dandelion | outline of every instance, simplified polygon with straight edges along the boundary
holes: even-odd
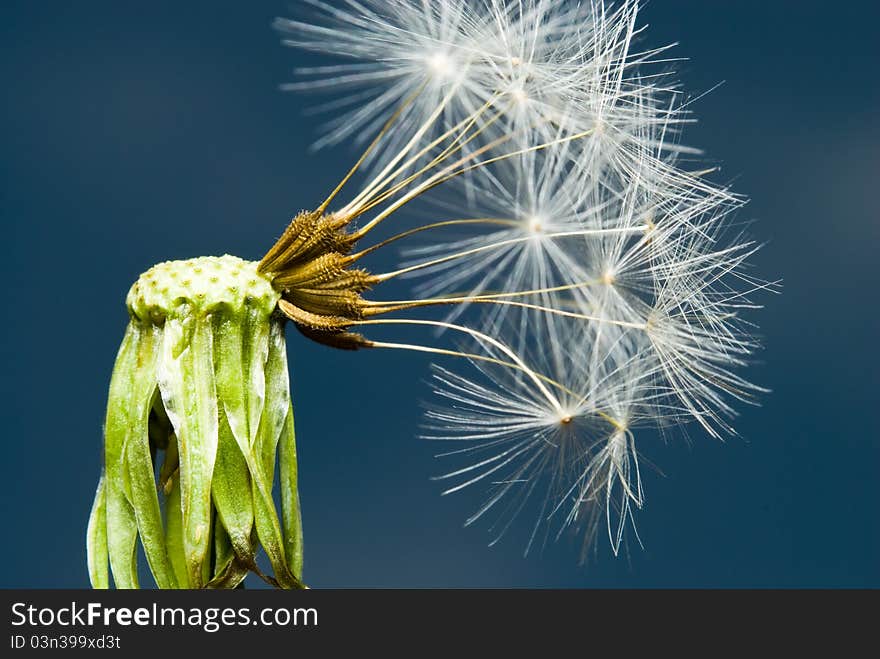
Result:
[[[292,415],[283,330],[286,321],[317,343],[343,350],[388,349],[420,352],[471,364],[468,376],[441,362],[433,366],[434,403],[428,408],[424,436],[451,447],[442,457],[464,462],[438,477],[449,493],[485,485],[488,496],[466,523],[489,519],[495,543],[529,505],[537,509],[526,551],[537,542],[580,528],[585,552],[603,523],[615,555],[645,502],[637,434],[697,422],[713,437],[731,432],[732,398],[750,402],[763,390],[737,375],[757,345],[741,312],[755,307],[751,294],[773,287],[747,273],[747,260],[758,247],[729,228],[743,199],[708,181],[709,170],[685,170],[676,134],[688,115],[667,72],[649,72],[665,48],[636,51],[638,2],[567,4],[535,0],[486,0],[482,3],[351,0],[338,7],[310,0],[322,23],[278,19],[288,44],[344,58],[348,62],[305,70],[291,88],[344,92],[320,111],[340,111],[317,146],[348,140],[362,144],[361,155],[318,205],[299,212],[258,263],[225,256],[162,264],[142,275],[127,298],[131,322],[114,368],[105,431],[105,463],[87,535],[93,585],[137,587],[136,541],[138,537],[159,587],[235,587],[252,571],[279,588],[302,587],[303,548]],[[427,330],[421,343],[372,338],[402,325]],[[421,226],[410,219],[414,201],[432,201],[442,212]],[[372,255],[407,245],[400,267],[376,269]],[[390,298],[386,282],[414,280],[411,296]],[[255,560],[262,548],[273,570],[265,574]],[[273,486],[280,487],[280,515],[274,505]]]

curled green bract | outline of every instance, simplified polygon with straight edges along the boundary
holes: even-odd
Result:
[[[235,588],[252,571],[277,588],[302,587],[302,533],[297,481],[297,465],[283,320],[275,311],[279,296],[257,269],[257,264],[226,255],[163,263],[144,273],[132,287],[127,299],[130,320],[111,377],[104,436],[104,465],[88,525],[87,548],[90,579],[94,588],[109,588],[110,577],[117,588],[138,588],[138,538],[158,588]],[[266,554],[272,573],[260,569],[256,557],[261,549]],[[280,515],[272,495],[278,465]]]

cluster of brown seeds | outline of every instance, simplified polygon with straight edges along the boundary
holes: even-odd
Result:
[[[372,345],[360,334],[348,331],[353,322],[363,319],[366,304],[361,294],[377,283],[378,279],[366,270],[352,267],[359,256],[350,254],[357,238],[345,229],[351,219],[319,211],[301,211],[290,223],[282,235],[260,262],[257,269],[271,280],[274,287],[283,296],[278,305],[280,310],[293,321],[299,330],[311,339],[332,347],[352,350]]]

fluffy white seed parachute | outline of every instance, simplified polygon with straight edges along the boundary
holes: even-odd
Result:
[[[411,298],[375,303],[377,312],[440,309],[441,318],[365,319],[361,325],[408,323],[463,337],[457,349],[376,341],[374,346],[467,356],[473,369],[466,375],[435,365],[436,403],[429,408],[426,436],[453,446],[442,455],[464,462],[441,477],[449,493],[482,484],[489,495],[468,523],[494,515],[493,532],[499,538],[530,501],[539,512],[528,547],[541,535],[580,527],[590,540],[603,519],[615,555],[635,510],[645,503],[635,434],[697,421],[712,437],[731,433],[732,399],[751,401],[762,390],[735,373],[757,346],[742,312],[755,307],[751,294],[773,287],[747,273],[746,262],[758,247],[734,229],[734,216],[745,200],[711,181],[711,171],[694,164],[698,151],[679,144],[679,134],[690,113],[668,68],[667,48],[643,49],[637,1],[570,3],[546,0],[423,1],[419,0],[306,0],[311,18],[276,21],[288,44],[334,57],[334,63],[300,70],[292,89],[335,94],[315,111],[334,116],[316,146],[381,138],[367,153],[369,183],[339,213],[361,212],[388,203],[361,229],[360,236],[391,216],[404,223],[403,206],[416,198],[433,200],[442,215],[427,225],[404,225],[390,241],[411,239],[400,268],[376,278],[417,277]]]

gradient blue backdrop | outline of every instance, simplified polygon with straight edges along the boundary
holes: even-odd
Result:
[[[878,184],[880,143],[876,32],[880,15],[873,2],[654,1],[643,12],[649,45],[680,41],[682,79],[695,94],[727,81],[693,106],[702,122],[686,131],[685,142],[705,148],[752,201],[741,217],[757,220],[752,233],[770,244],[754,259],[761,275],[785,278],[784,292],[757,315],[767,347],[749,376],[773,389],[761,408],[743,408],[739,437],[722,444],[694,433],[694,442],[642,447],[664,474],[646,473],[647,507],[638,517],[645,547],[615,560],[603,541],[597,561],[578,568],[576,544],[565,540],[523,560],[521,535],[490,549],[484,528],[462,528],[462,521],[480,500],[477,490],[443,498],[429,476],[441,471],[430,444],[416,439],[427,359],[411,354],[333,352],[289,332],[307,548],[306,580],[315,586],[878,586],[878,300]],[[137,274],[159,260],[230,252],[257,259],[295,210],[318,203],[354,153],[346,148],[309,155],[318,122],[302,111],[316,100],[277,91],[295,66],[314,59],[281,47],[269,24],[274,16],[291,13],[286,2],[129,2],[102,0],[72,3],[4,0],[0,9],[0,64],[5,97],[0,124],[3,310],[0,381],[3,433],[0,485],[3,537],[0,553],[0,586],[86,587],[83,533],[100,464],[101,427],[109,374],[126,321],[123,297]]]

